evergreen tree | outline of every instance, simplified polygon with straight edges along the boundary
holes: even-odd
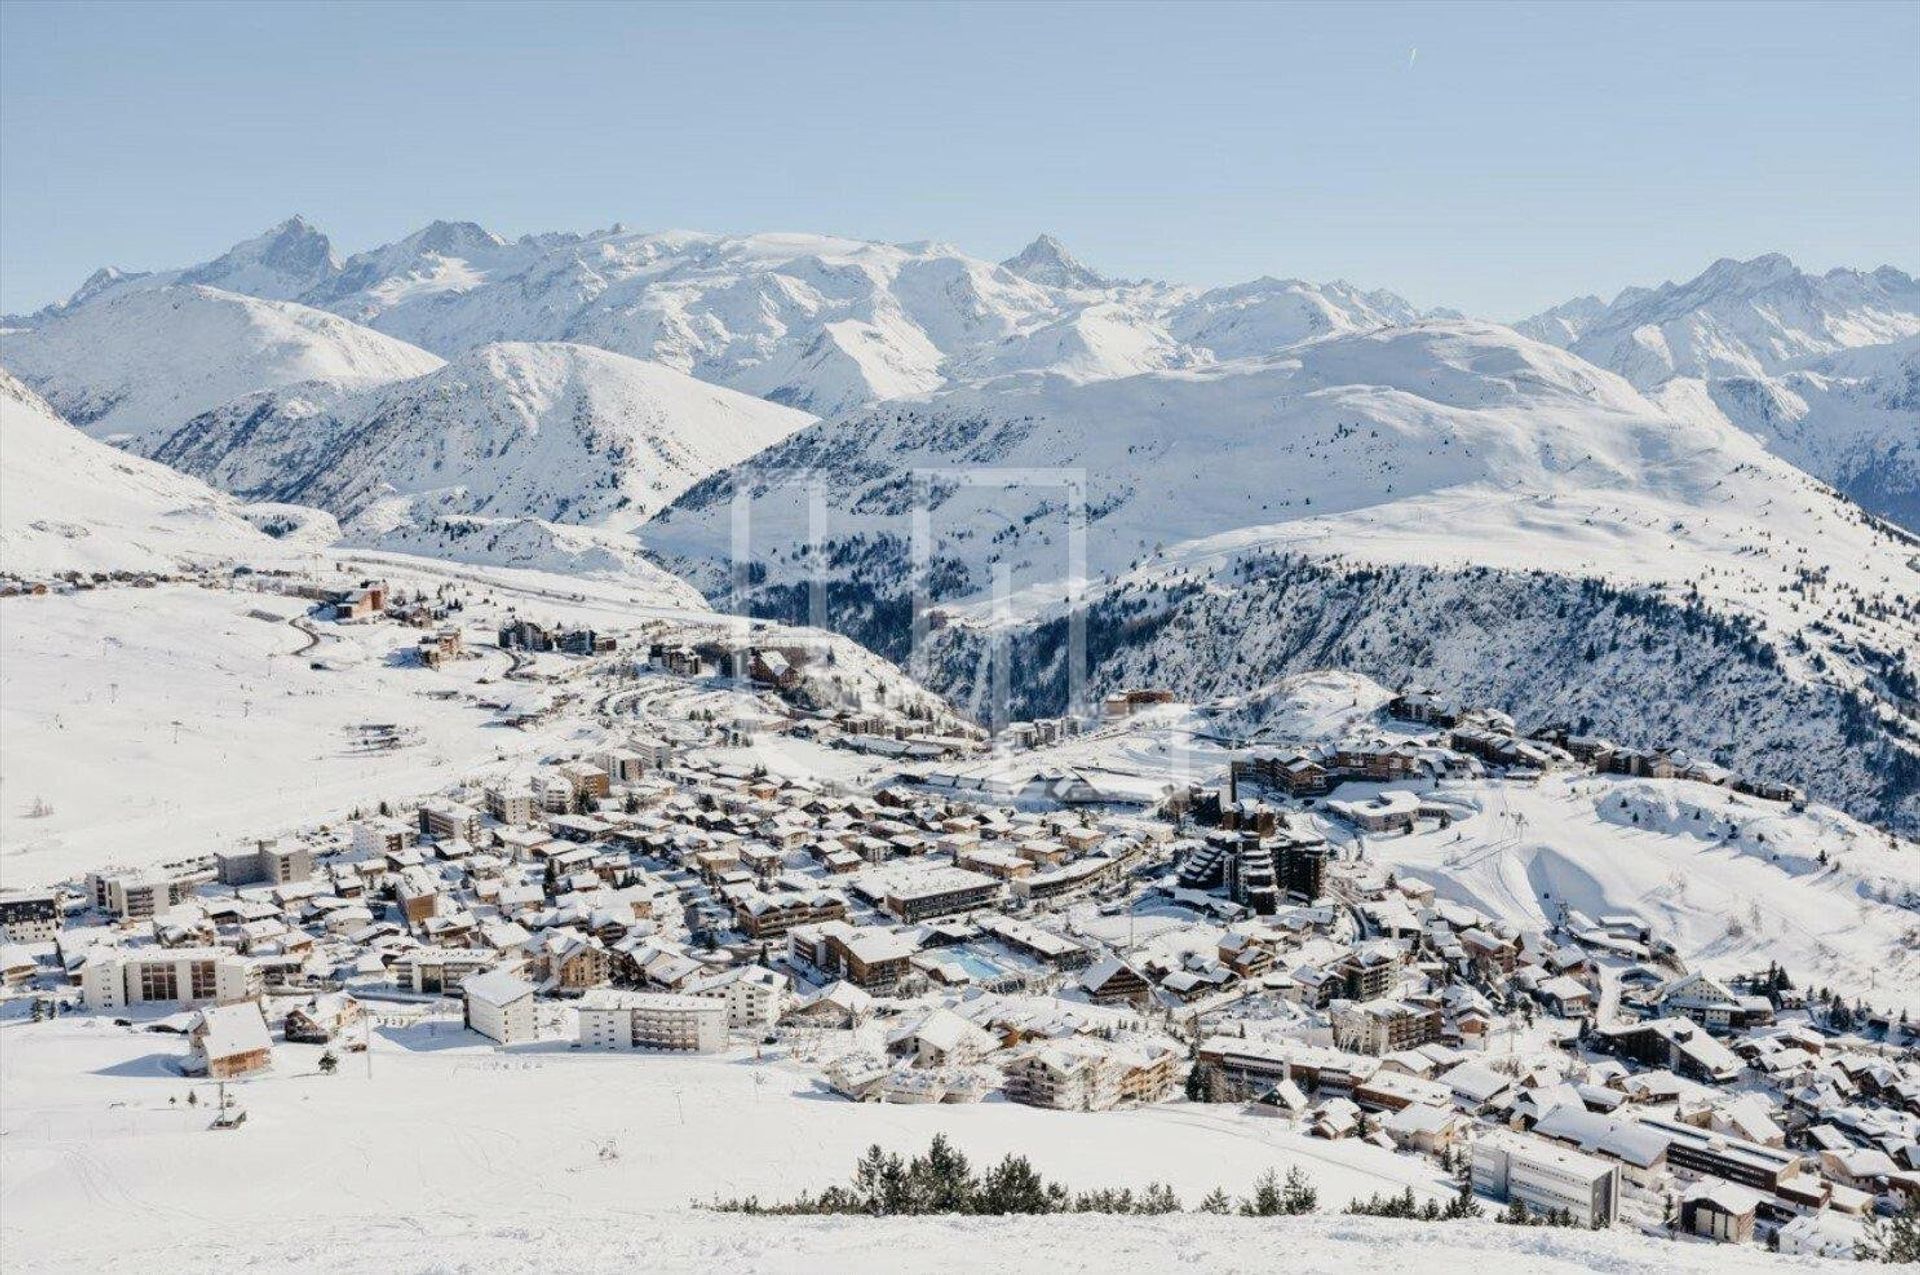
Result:
[[[1055,1211],[1063,1204],[1064,1190],[1049,1185],[1032,1167],[1025,1157],[1009,1154],[986,1174],[980,1185],[977,1211],[991,1215],[1018,1214],[1040,1214]]]
[[[1230,1214],[1233,1210],[1232,1200],[1222,1188],[1216,1187],[1203,1198],[1198,1207],[1199,1212],[1217,1215]]]
[[[1277,1216],[1283,1213],[1283,1199],[1280,1185],[1273,1171],[1269,1170],[1256,1181],[1252,1196],[1242,1199],[1239,1208],[1240,1215],[1263,1217]]]
[[[964,1213],[971,1210],[976,1189],[968,1160],[943,1134],[936,1134],[925,1154],[913,1159],[908,1172],[914,1197],[925,1213]]]
[[[1308,1214],[1317,1210],[1318,1193],[1297,1165],[1289,1169],[1281,1195],[1281,1210],[1284,1214],[1292,1216]]]
[[[1170,1186],[1160,1183],[1150,1183],[1138,1199],[1134,1212],[1144,1215],[1162,1215],[1180,1212],[1182,1207]]]
[[[1901,1210],[1889,1218],[1872,1217],[1867,1221],[1862,1239],[1856,1244],[1855,1253],[1860,1260],[1892,1264],[1907,1264],[1920,1263],[1920,1202],[1910,1196]]]

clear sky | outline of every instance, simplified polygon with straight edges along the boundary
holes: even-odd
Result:
[[[0,310],[27,309],[64,295],[98,264],[150,269],[199,261],[297,211],[323,228],[343,253],[395,239],[436,217],[476,220],[503,234],[606,226],[816,230],[884,240],[938,239],[998,260],[1044,229],[1106,272],[1218,284],[1272,273],[1390,287],[1417,301],[1508,319],[1580,293],[1691,275],[1717,257],[1784,250],[1804,267],[1920,265],[1920,3],[1884,4],[1161,6],[538,5],[46,4],[0,1]]]

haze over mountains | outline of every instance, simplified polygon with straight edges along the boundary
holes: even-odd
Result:
[[[1152,678],[1240,694],[1319,661],[1396,679],[1425,670],[1516,708],[1522,696],[1640,742],[1678,742],[1801,782],[1858,812],[1920,820],[1920,541],[1859,511],[1825,484],[1911,529],[1920,525],[1920,285],[1894,268],[1807,275],[1779,256],[1717,263],[1690,281],[1572,302],[1510,328],[1417,307],[1389,292],[1268,277],[1219,289],[1107,278],[1046,235],[1000,265],[934,243],[876,244],[818,235],[608,231],[504,239],[470,223],[438,222],[394,244],[344,258],[297,217],[201,265],[151,274],[99,271],[66,303],[7,323],[0,360],[73,422],[240,496],[325,509],[353,542],[405,553],[661,581],[644,548],[717,597],[730,587],[733,496],[753,495],[754,607],[797,620],[804,584],[824,562],[834,627],[905,655],[915,471],[1003,466],[1084,472],[1096,617],[1095,684]],[[927,673],[944,692],[977,692],[988,641],[1027,643],[1032,656],[1013,691],[1034,712],[1064,708],[1059,651],[1046,649],[1066,589],[1065,490],[980,485],[950,475],[931,478],[932,592],[953,620]],[[808,482],[823,490],[831,524],[819,557],[809,547]],[[1545,663],[1498,652],[1522,613]],[[1459,631],[1378,630],[1383,606]],[[1015,592],[1005,609],[991,603],[1000,574]]]

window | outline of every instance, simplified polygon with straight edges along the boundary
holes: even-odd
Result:
[[[170,964],[144,964],[140,968],[141,1001],[169,1001],[178,999],[176,969]]]
[[[217,995],[217,985],[214,961],[195,961],[190,967],[190,985],[191,999],[197,1000],[214,999]]]

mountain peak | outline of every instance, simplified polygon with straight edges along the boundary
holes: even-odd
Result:
[[[1735,258],[1720,258],[1694,280],[1682,287],[1689,289],[1698,288],[1716,291],[1729,290],[1752,290],[1769,286],[1796,276],[1800,273],[1793,261],[1782,253],[1769,253],[1743,261]]]
[[[65,304],[70,307],[84,303],[118,283],[143,277],[146,272],[128,272],[112,266],[103,266],[92,273],[70,297]]]
[[[450,256],[505,245],[504,239],[474,222],[436,219],[407,238],[404,242],[418,250]]]
[[[1077,260],[1058,239],[1043,232],[1018,254],[1001,263],[1008,271],[1034,282],[1054,287],[1093,288],[1104,286],[1108,282],[1102,276]]]
[[[181,274],[181,283],[209,285],[268,299],[291,300],[331,277],[340,269],[328,237],[297,214],[254,237],[238,243],[217,259]]]

